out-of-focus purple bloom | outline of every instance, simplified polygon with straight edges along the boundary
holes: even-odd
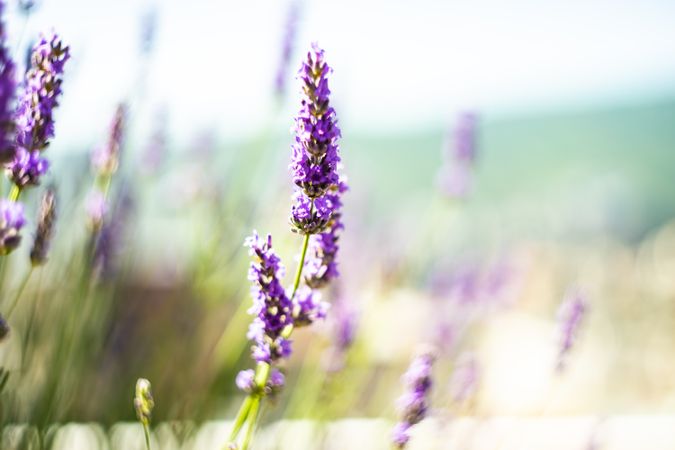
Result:
[[[473,397],[477,389],[480,376],[480,371],[478,363],[474,355],[470,353],[463,353],[457,360],[450,383],[451,396],[453,401],[458,404],[461,404]]]
[[[275,91],[278,96],[284,96],[286,89],[287,75],[289,66],[293,51],[294,44],[297,32],[297,25],[299,13],[299,9],[300,4],[299,0],[291,0],[284,29],[284,34],[282,42],[282,52],[275,79]]]
[[[557,364],[557,369],[560,370],[564,369],[566,358],[574,343],[587,309],[587,301],[583,294],[577,289],[571,289],[565,296],[558,310],[557,317],[559,324],[559,350]]]
[[[119,162],[120,152],[124,135],[126,116],[126,106],[123,104],[119,104],[116,110],[111,124],[107,142],[104,146],[99,147],[93,152],[91,161],[94,169],[100,176],[109,176],[116,172]]]
[[[104,220],[96,237],[96,242],[94,250],[93,267],[95,275],[100,279],[107,280],[112,280],[117,273],[118,265],[118,257],[124,247],[124,242],[123,242],[130,218],[134,208],[134,203],[129,184],[123,184],[120,189],[114,206],[108,219]]]
[[[10,178],[14,184],[21,188],[26,186],[39,184],[40,178],[46,171],[49,163],[38,153],[45,150],[54,136],[54,124],[53,113],[62,92],[61,88],[63,71],[66,61],[70,58],[69,47],[64,45],[59,37],[54,33],[40,37],[40,41],[34,46],[31,56],[31,67],[26,76],[23,95],[19,102],[15,117],[16,123],[16,154],[7,167]]]
[[[46,189],[42,199],[38,217],[38,223],[34,241],[30,253],[30,259],[33,266],[43,265],[47,261],[47,257],[54,229],[56,217],[56,195],[54,189]]]
[[[284,273],[284,269],[279,258],[272,248],[272,239],[270,235],[262,240],[255,230],[252,235],[245,240],[245,246],[249,247],[249,253],[253,258],[249,271],[248,278],[252,283],[251,292],[253,300],[253,305],[248,312],[256,316],[249,329],[248,336],[254,343],[252,351],[255,360],[270,363],[280,358],[289,356],[291,351],[290,341],[281,336],[285,328],[293,323],[293,304],[286,294],[280,280]]]
[[[33,48],[31,59],[31,67],[26,76],[24,94],[19,103],[17,114],[17,145],[31,151],[45,149],[49,144],[49,140],[54,137],[54,127],[53,112],[58,103],[61,93],[62,77],[65,64],[70,57],[69,47],[65,45],[56,34],[43,35]]]
[[[461,114],[448,142],[444,146],[442,157],[443,162],[438,175],[438,182],[440,190],[448,196],[456,198],[464,198],[470,193],[472,186],[473,172],[476,156],[477,117],[470,113]]]
[[[20,231],[25,224],[24,208],[22,204],[6,199],[0,199],[0,255],[8,254],[19,246],[21,239]]]
[[[142,163],[144,171],[149,174],[156,174],[160,169],[164,163],[166,157],[167,149],[166,150],[167,142],[166,132],[167,126],[167,113],[165,109],[161,109],[157,116],[155,130],[149,141],[142,158]]]
[[[13,118],[16,86],[15,75],[15,65],[6,46],[6,35],[4,21],[3,22],[5,4],[0,0],[0,163],[5,163],[10,161],[14,158],[15,150],[14,135],[15,127]]]
[[[331,325],[332,343],[331,347],[327,353],[324,363],[325,370],[332,373],[341,371],[344,367],[346,359],[347,353],[353,344],[356,334],[358,318],[358,314],[350,303],[338,293],[337,299],[331,306]]]
[[[9,164],[7,170],[10,180],[16,185],[21,188],[28,186],[35,186],[39,185],[42,176],[47,173],[49,166],[49,161],[42,156],[41,152],[37,150],[29,151],[22,147],[18,147],[14,156],[13,162]]]
[[[412,426],[420,422],[427,414],[430,392],[432,385],[432,370],[435,357],[431,351],[425,351],[415,358],[403,378],[407,390],[399,400],[398,407],[401,416],[401,420],[394,429],[392,437],[393,443],[399,448],[404,448],[410,439],[409,430]]]
[[[327,199],[323,198],[329,189],[339,183],[338,169],[340,161],[338,141],[340,133],[334,111],[329,102],[328,74],[332,71],[324,60],[324,52],[314,43],[300,69],[299,76],[303,84],[303,97],[301,101],[301,108],[295,120],[295,141],[292,147],[292,160],[290,166],[294,183],[305,195],[296,195],[291,220],[299,232],[306,234],[313,234],[322,230],[337,205]]]
[[[339,248],[338,243],[341,232],[344,228],[341,218],[341,209],[342,205],[341,198],[342,194],[348,189],[346,182],[341,180],[337,185],[333,186],[329,192],[325,195],[326,199],[331,203],[333,211],[329,222],[325,231],[310,238],[308,257],[305,263],[305,280],[308,285],[314,288],[320,288],[324,287],[339,276],[337,261],[337,255]]]
[[[236,377],[235,383],[238,388],[244,392],[250,394],[257,390],[258,388],[255,381],[255,371],[252,369],[247,369],[239,372]],[[275,368],[272,368],[267,383],[265,393],[268,394],[274,394],[283,388],[285,382],[285,378],[282,372]]]
[[[306,286],[302,286],[297,291],[293,299],[293,323],[296,328],[310,325],[317,320],[325,318],[330,305],[321,300],[321,293]]]
[[[101,227],[105,215],[107,210],[107,203],[104,194],[98,190],[93,190],[88,196],[85,203],[85,208],[89,223],[92,229],[97,230]]]
[[[255,373],[253,369],[247,369],[239,372],[236,377],[235,382],[236,386],[241,390],[247,393],[251,393],[255,387],[255,383],[254,379],[255,377]]]

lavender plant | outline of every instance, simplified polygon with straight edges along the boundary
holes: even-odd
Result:
[[[429,398],[432,385],[432,370],[435,356],[431,350],[425,350],[414,358],[407,372],[404,374],[403,378],[407,391],[399,398],[398,407],[401,418],[400,422],[395,426],[392,435],[392,442],[396,448],[401,449],[405,448],[410,439],[410,428],[423,420],[429,407]]]
[[[566,364],[567,358],[573,346],[585,315],[588,309],[586,297],[577,289],[570,289],[566,294],[558,310],[557,317],[559,324],[559,346],[556,367],[558,371],[562,371]]]
[[[15,72],[15,65],[10,55],[6,45],[6,36],[5,25],[3,20],[5,7],[4,2],[0,1],[0,163],[7,163],[14,159],[15,152],[14,137],[15,127],[13,111],[16,87]]]
[[[477,119],[475,115],[470,113],[464,113],[458,117],[456,125],[451,131],[442,152],[442,165],[438,174],[438,184],[442,193],[453,198],[464,198],[471,192],[473,166],[475,165],[477,145],[476,138]]]
[[[258,418],[262,399],[271,393],[279,390],[283,384],[283,375],[277,369],[278,363],[291,354],[291,335],[294,329],[309,325],[325,316],[327,308],[316,288],[325,286],[336,275],[337,234],[342,228],[340,220],[341,195],[347,189],[338,172],[340,160],[338,141],[340,134],[334,109],[330,106],[328,80],[331,69],[324,60],[324,52],[314,43],[299,71],[302,88],[301,108],[295,120],[295,141],[292,147],[291,173],[295,187],[290,219],[294,232],[304,235],[297,269],[292,287],[286,291],[282,285],[284,269],[280,259],[273,249],[271,236],[261,238],[256,231],[245,242],[253,259],[249,272],[253,305],[249,312],[255,316],[247,336],[253,341],[252,356],[257,363],[256,369],[242,371],[237,377],[237,386],[248,394],[235,420],[228,448],[236,447],[240,431],[245,427],[246,431],[240,445],[242,450],[249,448]],[[311,263],[306,258],[313,237],[311,256]],[[329,235],[325,238],[316,235],[324,232]],[[307,269],[303,284],[303,269]]]

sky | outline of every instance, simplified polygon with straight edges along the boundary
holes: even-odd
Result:
[[[319,41],[334,72],[332,81],[333,101],[344,128],[363,133],[414,130],[431,126],[441,126],[461,110],[472,109],[493,117],[656,100],[675,97],[675,1],[569,0],[563,2],[479,0],[464,1],[420,0],[307,0],[302,2],[294,62],[288,72],[291,77],[311,41]],[[237,139],[255,133],[269,118],[274,80],[289,2],[274,0],[224,1],[192,0],[134,1],[44,0],[26,23],[11,0],[5,19],[11,48],[21,48],[44,29],[55,28],[71,46],[73,58],[68,71],[57,132],[63,142],[90,146],[106,128],[117,101],[142,96],[147,105],[167,106],[176,139],[189,139],[198,128],[215,127],[220,137]],[[154,6],[158,12],[156,43],[145,85],[139,88],[141,17]],[[297,97],[297,85],[292,78],[285,108],[289,128]]]

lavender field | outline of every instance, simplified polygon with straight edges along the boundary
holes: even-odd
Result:
[[[0,161],[5,169],[0,184],[0,449],[227,449],[437,449],[534,450],[675,449],[675,61],[675,6],[666,1],[633,2],[573,1],[553,7],[523,0],[508,5],[497,2],[309,0],[232,2],[0,0]]]

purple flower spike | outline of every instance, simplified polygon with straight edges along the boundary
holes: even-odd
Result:
[[[62,77],[64,66],[70,56],[68,47],[64,45],[57,35],[52,34],[44,37],[34,46],[31,57],[31,67],[26,76],[23,96],[20,100],[16,113],[16,142],[17,148],[13,159],[7,167],[10,178],[14,184],[21,188],[30,185],[38,185],[41,177],[48,170],[48,161],[39,154],[46,149],[54,135],[54,125],[53,112],[58,103],[61,92]]]
[[[302,195],[296,194],[291,220],[297,231],[306,234],[313,234],[321,231],[326,225],[331,214],[337,206],[327,198],[322,198],[331,188],[339,183],[338,169],[340,161],[339,148],[337,144],[340,134],[334,109],[329,104],[328,74],[332,71],[324,60],[324,53],[315,43],[298,73],[303,85],[303,97],[301,101],[301,108],[295,120],[295,141],[292,147],[292,160],[290,166],[294,183],[302,191]]]
[[[432,370],[435,357],[429,350],[422,353],[413,360],[408,370],[403,377],[404,382],[408,390],[399,400],[398,406],[402,419],[393,430],[392,441],[397,448],[404,448],[407,444],[409,440],[409,428],[423,420],[427,413],[429,397],[432,384]]]
[[[0,255],[8,254],[19,246],[21,239],[20,231],[25,224],[25,219],[23,205],[6,199],[0,199]]]
[[[62,92],[61,88],[63,71],[65,64],[70,57],[69,47],[64,45],[57,35],[52,33],[41,37],[40,41],[34,46],[31,58],[31,67],[26,76],[25,87],[25,93],[19,104],[17,122],[17,145],[31,151],[45,149],[49,144],[49,140],[54,137],[54,122],[52,114]]]
[[[15,77],[15,65],[6,46],[6,36],[4,22],[2,19],[5,7],[4,2],[0,1],[0,163],[5,163],[12,160],[15,152],[14,137],[13,102],[14,102],[16,86]]]
[[[117,108],[111,124],[107,143],[97,149],[93,152],[91,161],[94,169],[97,173],[103,176],[109,176],[116,172],[119,162],[120,152],[124,135],[126,118],[126,106],[120,103]]]
[[[565,365],[567,356],[573,345],[584,317],[587,311],[587,301],[583,294],[578,290],[575,289],[568,292],[559,308],[557,316],[559,324],[559,333],[560,344],[557,365],[559,371],[563,370]]]
[[[288,69],[290,63],[297,31],[297,25],[299,13],[299,0],[292,0],[288,12],[285,25],[283,39],[282,52],[275,79],[275,90],[277,95],[281,96],[285,95]]]
[[[272,248],[272,239],[270,235],[262,240],[255,230],[252,235],[245,240],[245,246],[249,247],[249,253],[254,259],[250,266],[248,278],[253,283],[251,290],[253,305],[248,311],[256,317],[249,329],[248,336],[254,343],[252,351],[255,360],[270,363],[280,358],[289,356],[291,352],[290,342],[281,335],[285,328],[293,323],[292,311],[293,305],[281,284],[280,279],[284,273],[284,269],[279,258]]]

